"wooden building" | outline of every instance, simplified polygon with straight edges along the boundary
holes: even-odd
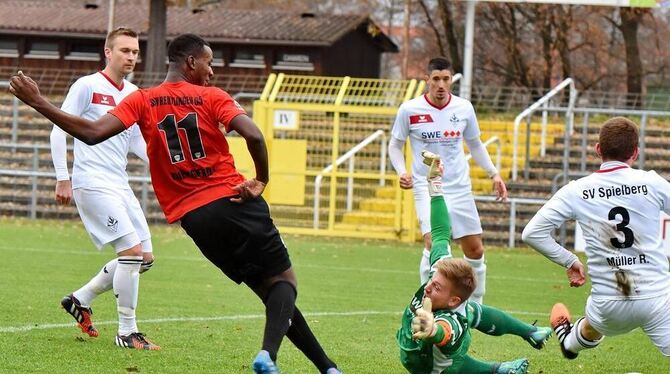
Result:
[[[397,52],[398,48],[375,24],[367,15],[300,14],[267,10],[260,11],[226,9],[219,5],[211,5],[204,11],[195,13],[185,7],[168,7],[167,24],[168,40],[182,33],[198,33],[211,44],[215,59],[213,65],[216,74],[249,75],[267,75],[272,72],[315,75],[364,77],[379,78],[381,54],[387,52]],[[102,1],[96,9],[87,8],[82,0],[0,0],[0,67],[43,68],[71,69],[89,71],[99,69],[104,65],[103,45],[107,29],[107,1]],[[148,1],[133,1],[117,0],[114,15],[114,25],[128,27],[140,32],[141,59],[135,71],[142,71],[149,19]]]

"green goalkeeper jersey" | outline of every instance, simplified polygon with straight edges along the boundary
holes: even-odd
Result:
[[[411,322],[415,315],[415,311],[422,306],[422,300],[424,296],[425,283],[417,291],[403,313],[401,326],[397,333],[397,339],[400,349],[401,362],[408,371],[414,374],[451,373],[450,368],[458,369],[466,355],[469,347],[471,338],[470,327],[475,322],[479,315],[478,305],[466,302],[462,304],[455,310],[437,310],[433,311],[436,323],[443,321],[451,326],[451,336],[438,344],[423,340],[416,340],[412,338]]]
[[[447,339],[437,344],[429,341],[419,340],[413,340],[412,335],[411,322],[415,315],[415,311],[423,305],[425,283],[416,292],[403,314],[400,328],[396,336],[400,349],[401,362],[406,369],[414,374],[433,374],[458,372],[467,353],[470,343],[470,325],[477,324],[481,314],[481,310],[478,304],[465,302],[454,310],[435,310],[433,313],[436,323],[445,323],[449,325],[451,333]],[[443,197],[431,197],[431,227],[433,243],[430,258],[431,266],[444,257],[451,257],[450,243],[451,229],[448,213]],[[431,269],[431,277],[435,269]]]

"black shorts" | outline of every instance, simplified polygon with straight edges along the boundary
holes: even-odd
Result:
[[[268,205],[262,197],[240,203],[231,202],[229,197],[216,200],[206,205],[189,212],[181,218],[181,226],[193,240],[205,257],[218,267],[232,280],[239,284],[244,282],[250,285],[256,284],[264,279],[277,275],[289,269],[291,264],[287,250],[270,216]]]

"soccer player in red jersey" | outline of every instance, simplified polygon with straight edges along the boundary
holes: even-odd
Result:
[[[137,123],[146,142],[152,181],[156,195],[169,223],[178,221],[206,257],[236,283],[244,283],[258,295],[266,306],[266,321],[262,349],[251,364],[256,373],[276,373],[276,353],[285,334],[323,373],[339,373],[336,364],[327,357],[295,303],[297,282],[286,248],[270,216],[268,207],[261,195],[269,179],[267,150],[262,133],[239,105],[222,89],[207,86],[213,74],[211,67],[213,56],[208,43],[195,34],[184,34],[175,38],[168,47],[169,68],[164,82],[156,87],[136,91],[125,98],[118,106],[94,122],[65,113],[41,96],[36,82],[20,72],[10,79],[10,92],[70,134],[88,144],[96,144]],[[227,132],[235,131],[244,138],[255,165],[256,177],[248,180],[236,171],[226,138],[220,130],[221,125]]]

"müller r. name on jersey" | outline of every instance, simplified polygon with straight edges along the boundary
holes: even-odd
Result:
[[[647,185],[635,185],[631,186],[627,185],[620,185],[622,186],[602,187],[582,190],[582,197],[584,200],[593,199],[597,197],[609,199],[610,197],[629,195],[642,194],[646,196],[648,194],[648,190]]]

